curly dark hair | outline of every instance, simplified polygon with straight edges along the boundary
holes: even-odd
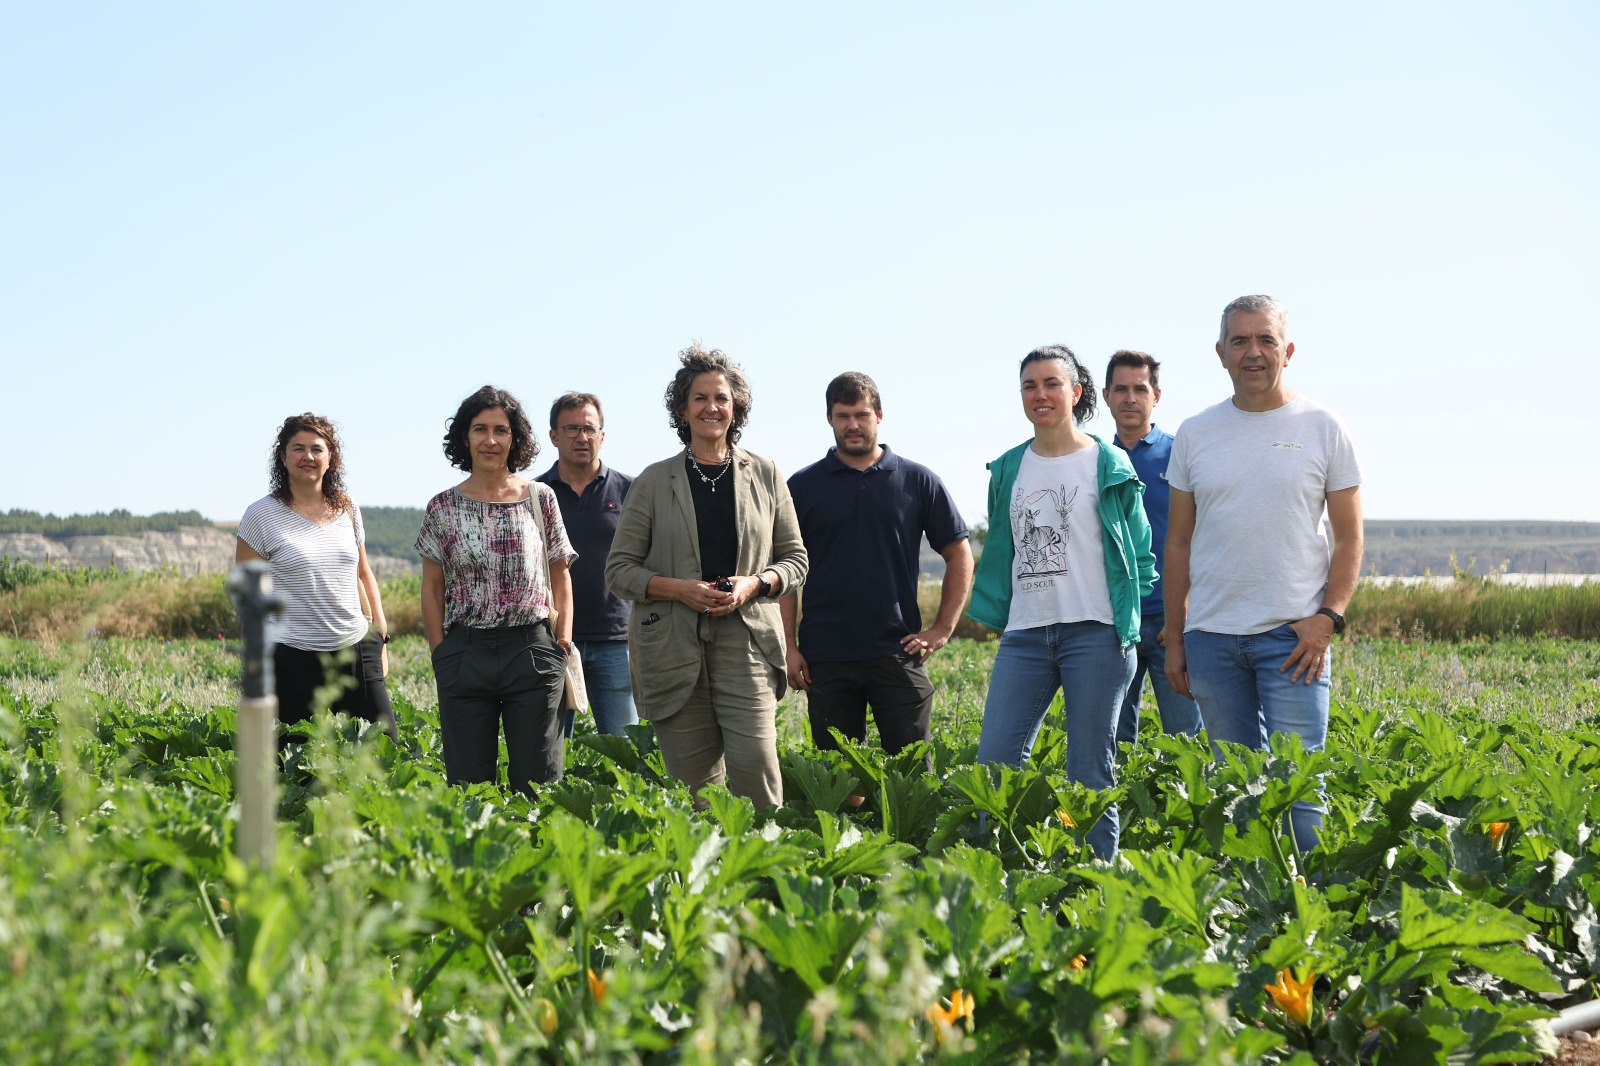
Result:
[[[689,444],[691,437],[690,425],[684,416],[692,383],[700,374],[719,373],[726,377],[733,402],[734,416],[726,436],[730,445],[737,443],[753,406],[753,398],[741,368],[719,349],[705,350],[697,340],[679,353],[681,367],[675,374],[665,393],[664,401],[669,414],[669,423],[683,444]]]
[[[1093,378],[1067,345],[1053,344],[1036,348],[1023,358],[1019,367],[1019,375],[1032,363],[1042,361],[1059,361],[1068,368],[1068,382],[1081,387],[1080,397],[1072,409],[1074,422],[1080,425],[1093,415],[1096,405],[1096,394]]]
[[[446,457],[458,469],[471,473],[473,464],[468,438],[473,419],[484,410],[500,408],[506,412],[512,431],[512,446],[507,457],[507,469],[513,473],[527,468],[538,454],[538,445],[521,404],[507,391],[485,385],[462,401],[455,414],[448,422],[443,444]]]
[[[329,465],[322,482],[322,491],[325,502],[338,511],[347,511],[352,506],[343,484],[343,469],[341,448],[334,423],[326,417],[308,412],[286,418],[278,430],[269,461],[270,496],[287,505],[291,502],[292,497],[285,457],[287,446],[295,435],[301,432],[311,432],[322,438],[329,449]]]

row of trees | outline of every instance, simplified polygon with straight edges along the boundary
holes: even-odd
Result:
[[[183,527],[209,526],[211,522],[197,511],[164,512],[146,516],[135,515],[124,509],[63,517],[18,509],[12,509],[0,514],[0,533],[37,534],[54,538],[81,536],[138,535],[148,531],[171,532]]]

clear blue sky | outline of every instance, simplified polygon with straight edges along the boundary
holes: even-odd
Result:
[[[1592,456],[1600,426],[1594,311],[1600,279],[1600,6],[1575,4],[1120,5],[8,4],[0,12],[0,506],[53,511],[196,509],[229,520],[265,491],[266,450],[282,416],[311,408],[341,423],[358,502],[417,506],[453,480],[438,441],[459,397],[486,381],[511,389],[533,410],[570,387],[598,392],[607,403],[607,459],[630,473],[675,449],[659,399],[681,347],[696,336],[744,363],[757,397],[745,444],[791,471],[824,453],[823,385],[841,369],[868,371],[885,392],[884,440],[943,474],[970,520],[983,517],[986,461],[1026,437],[1014,365],[1035,344],[1065,341],[1097,368],[1116,347],[1144,348],[1165,362],[1159,422],[1169,427],[1229,392],[1213,351],[1219,308],[1238,294],[1267,291],[1288,303],[1297,353],[1288,382],[1346,417],[1366,465],[1368,517],[1600,519]]]

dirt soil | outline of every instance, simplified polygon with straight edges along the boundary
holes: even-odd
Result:
[[[1556,1058],[1545,1060],[1546,1066],[1600,1066],[1600,1039],[1580,1043],[1564,1037],[1561,1042],[1561,1050]]]

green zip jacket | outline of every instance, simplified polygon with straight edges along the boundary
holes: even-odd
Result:
[[[1103,531],[1104,556],[1114,623],[1123,648],[1139,643],[1142,598],[1150,592],[1157,578],[1149,525],[1142,504],[1143,487],[1126,455],[1090,434],[1099,449],[1097,472],[1099,498],[1098,509]],[[1004,631],[1008,623],[1013,586],[1014,538],[1010,522],[1009,500],[1024,451],[1032,440],[1013,448],[986,466],[992,474],[988,496],[989,530],[977,569],[968,614],[991,630]]]

